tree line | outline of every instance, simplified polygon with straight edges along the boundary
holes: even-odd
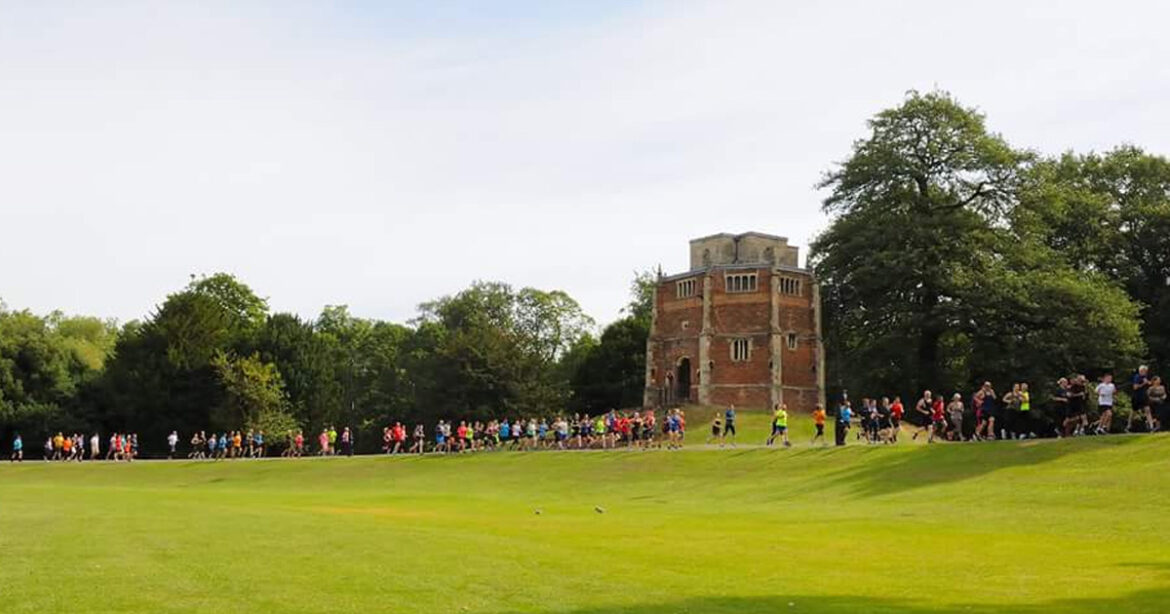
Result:
[[[283,434],[298,428],[310,434],[332,424],[354,428],[359,450],[375,450],[382,442],[382,427],[393,421],[435,423],[439,418],[483,419],[537,415],[555,411],[598,411],[635,405],[641,400],[645,344],[649,323],[649,275],[640,275],[633,285],[637,291],[624,316],[595,335],[593,322],[567,293],[484,282],[419,306],[417,317],[405,324],[355,317],[343,306],[328,306],[313,321],[288,313],[271,313],[266,300],[231,275],[221,273],[192,279],[184,288],[166,297],[147,319],[121,325],[91,317],[42,316],[0,307],[0,430],[6,438],[18,430],[28,438],[60,432],[138,432],[145,452],[158,451],[172,429],[188,435],[199,430],[263,429],[278,445]]]
[[[1124,373],[1142,361],[1156,368],[1170,366],[1170,161],[1125,144],[1105,153],[1045,155],[1011,146],[1005,138],[987,129],[983,114],[938,91],[908,94],[899,106],[877,113],[847,159],[831,168],[822,180],[829,225],[812,243],[810,261],[821,285],[830,394],[915,394],[923,389],[970,390],[981,380],[1032,382],[1040,400],[1044,384],[1075,371]],[[0,309],[0,435],[19,430],[31,437],[61,430],[137,430],[148,453],[171,431],[259,429],[278,434],[297,427],[312,433],[330,424],[354,427],[359,449],[374,449],[387,421],[434,423],[439,417],[482,420],[566,411],[596,412],[641,404],[655,276],[642,272],[632,281],[632,298],[621,318],[600,331],[568,294],[485,281],[420,306],[416,317],[405,324],[355,317],[343,306],[326,307],[315,320],[270,311],[267,302],[241,281],[223,273],[195,278],[162,301],[148,318],[120,325],[96,318]]]

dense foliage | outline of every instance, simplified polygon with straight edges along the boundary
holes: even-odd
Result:
[[[943,93],[911,93],[900,107],[881,112],[870,121],[870,135],[855,144],[852,156],[825,176],[822,186],[831,192],[824,205],[833,221],[814,243],[812,260],[823,287],[830,384],[837,389],[910,394],[922,389],[967,390],[975,380],[1049,382],[1072,371],[1127,373],[1148,351],[1153,360],[1166,365],[1166,282],[1170,267],[1170,162],[1126,147],[1107,154],[1047,159],[1010,147],[1003,138],[986,130],[983,116]]]

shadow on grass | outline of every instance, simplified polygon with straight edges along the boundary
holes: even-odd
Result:
[[[863,457],[853,459],[849,467],[829,474],[826,482],[830,484],[845,484],[857,494],[864,496],[888,495],[926,487],[971,479],[1002,469],[1020,466],[1044,464],[1068,455],[1089,454],[1131,444],[1139,440],[1135,435],[1074,440],[1037,440],[978,443],[942,443],[916,447],[909,451],[900,451],[896,454],[882,454],[882,448],[872,448],[875,455],[871,461]]]
[[[978,614],[1038,614],[1052,612],[1077,614],[1095,612],[1164,613],[1170,603],[1170,586],[1133,592],[1117,597],[1052,599],[1025,605],[1015,605],[972,603],[960,603],[943,606],[926,605],[916,601],[849,595],[839,596],[780,595],[752,597],[703,597],[674,601],[629,605],[602,606],[580,609],[539,609],[534,611],[568,614],[610,614],[615,613],[638,614],[740,614],[760,612],[773,614],[790,612],[859,613],[906,612],[910,613],[947,612],[964,612]],[[503,610],[500,614],[515,612],[520,610]]]

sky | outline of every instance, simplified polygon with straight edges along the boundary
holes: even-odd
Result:
[[[600,325],[619,317],[635,271],[659,268],[670,274],[688,268],[688,239],[720,232],[758,231],[781,235],[802,248],[827,224],[816,183],[866,132],[866,118],[901,101],[908,90],[944,89],[987,115],[989,127],[1014,145],[1044,153],[1104,151],[1125,143],[1170,156],[1170,4],[1158,2],[842,2],[424,1],[414,2],[0,2],[0,297],[10,309],[55,310],[127,320],[146,317],[193,274],[231,272],[269,300],[272,309],[313,317],[326,305],[345,304],[357,316],[406,322],[420,304],[484,279],[569,292]]]

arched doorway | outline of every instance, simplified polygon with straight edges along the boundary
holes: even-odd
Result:
[[[684,357],[679,360],[676,369],[676,375],[675,379],[676,385],[676,391],[675,398],[680,402],[686,403],[690,401],[691,377],[691,362],[689,358]]]

